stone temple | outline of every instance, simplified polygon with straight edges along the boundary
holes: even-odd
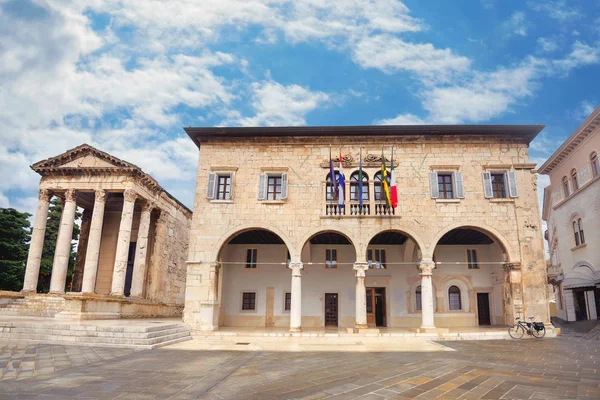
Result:
[[[314,329],[338,328],[349,331],[396,329],[422,333],[441,332],[456,328],[512,325],[516,317],[529,317],[549,323],[546,265],[536,190],[536,165],[528,158],[528,145],[544,127],[540,125],[451,125],[445,126],[378,126],[186,128],[192,146],[198,147],[199,160],[193,213],[138,167],[85,144],[32,166],[41,176],[39,196],[23,291],[11,294],[28,307],[13,307],[15,315],[47,316],[65,320],[76,320],[180,316],[193,334],[228,329],[280,329],[292,332]],[[48,295],[35,293],[50,196],[57,196],[64,204]],[[75,208],[82,208],[81,234],[71,289],[65,287]],[[397,185],[398,205],[389,207],[385,190]]]

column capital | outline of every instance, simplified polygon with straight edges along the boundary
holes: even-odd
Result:
[[[132,189],[127,189],[123,192],[124,200],[127,202],[135,202],[136,198],[137,200],[138,195],[136,191]]]
[[[293,261],[295,262],[290,262],[287,267],[288,268],[292,270],[292,276],[300,276],[301,272],[301,271],[303,268],[303,263],[301,262]]]
[[[50,190],[46,189],[40,189],[38,192],[38,199],[41,201],[49,202],[50,199],[53,193]]]
[[[145,212],[150,212],[156,208],[157,208],[157,206],[155,202],[149,201],[145,201],[142,205],[142,211]]]
[[[74,202],[76,201],[77,193],[75,189],[68,189],[65,193],[65,201],[68,202]]]
[[[421,276],[431,276],[435,267],[435,263],[432,259],[424,258],[423,258],[417,268]]]
[[[355,276],[358,277],[363,277],[363,279],[366,275],[366,272],[369,268],[369,264],[366,262],[355,262],[353,266],[353,270],[355,271]]]
[[[98,189],[94,191],[95,196],[94,200],[95,202],[104,203],[106,202],[108,196],[108,192],[106,190],[102,189]]]
[[[221,262],[210,262],[209,265],[209,269],[212,271],[217,271],[219,270],[221,266]]]

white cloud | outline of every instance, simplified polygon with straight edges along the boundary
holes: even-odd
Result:
[[[491,9],[495,7],[495,0],[481,0],[481,3],[483,7],[487,9]]]
[[[8,197],[6,196],[1,192],[0,193],[0,208],[8,208],[10,207],[10,203]]]
[[[567,138],[563,137],[557,137],[550,134],[548,130],[544,130],[531,142],[529,148],[531,152],[541,153],[545,158],[549,157],[564,141]],[[534,158],[535,162],[541,161],[540,166],[545,162],[545,159],[541,160],[538,158]]]
[[[236,125],[249,126],[294,126],[306,124],[305,118],[306,114],[315,109],[326,105],[333,100],[328,94],[318,91],[314,92],[297,85],[290,85],[286,86],[271,80],[263,82],[256,82],[251,85],[252,95],[252,107],[255,113],[253,117],[242,118],[238,115],[234,114],[228,121]]]
[[[574,111],[569,112],[569,114],[573,119],[581,121],[585,120],[600,104],[597,102],[589,100],[582,100]]]
[[[423,77],[429,81],[445,81],[450,79],[455,72],[464,72],[468,70],[471,62],[468,58],[456,55],[449,49],[437,49],[431,44],[412,44],[390,35],[379,35],[368,37],[358,42],[353,54],[354,60],[364,68],[377,68],[387,73],[392,73],[401,70],[409,71]]]
[[[520,36],[524,37],[527,36],[527,24],[525,18],[525,14],[520,11],[515,11],[508,20],[503,23],[503,28],[506,32],[507,36]]]
[[[593,47],[581,42],[577,41],[573,45],[571,53],[566,56],[565,58],[553,61],[554,66],[558,68],[562,72],[566,74],[571,70],[578,67],[592,64],[596,64],[600,62],[600,45],[596,47]]]
[[[556,51],[559,47],[558,40],[557,38],[545,38],[541,37],[537,39],[537,41],[538,49],[543,52],[548,53]]]
[[[423,125],[428,123],[421,118],[413,114],[400,114],[395,117],[388,119],[384,119],[373,122],[379,125]]]
[[[545,13],[551,18],[560,22],[564,22],[581,17],[581,14],[577,8],[569,6],[565,0],[537,0],[535,1],[528,1],[527,4],[532,10]]]

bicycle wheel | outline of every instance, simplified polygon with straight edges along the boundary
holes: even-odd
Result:
[[[534,328],[532,331],[532,335],[536,338],[540,339],[544,337],[546,333],[546,330],[544,326],[540,331],[539,329],[539,331]]]
[[[522,338],[525,332],[522,326],[517,324],[513,326],[508,329],[508,332],[511,338],[515,339],[519,339]]]

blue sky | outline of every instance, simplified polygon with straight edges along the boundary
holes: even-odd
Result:
[[[10,206],[33,213],[39,177],[28,168],[32,163],[53,156],[85,142],[139,165],[185,204],[192,206],[197,150],[181,128],[187,126],[433,124],[546,124],[546,130],[531,144],[530,157],[541,164],[600,102],[600,2],[589,0],[505,1],[495,0],[420,1],[368,0],[99,0],[0,0],[0,207]],[[539,189],[548,183],[542,176]]]

